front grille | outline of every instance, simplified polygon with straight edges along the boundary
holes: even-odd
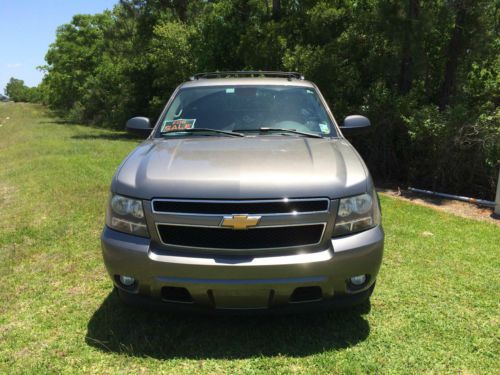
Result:
[[[329,199],[318,199],[296,200],[292,199],[286,200],[252,201],[227,201],[181,200],[169,200],[155,199],[153,202],[153,211],[159,213],[205,214],[221,215],[228,214],[287,214],[296,213],[319,212],[327,211],[329,206]]]
[[[318,224],[278,227],[266,227],[254,228],[246,230],[237,230],[215,227],[204,227],[182,226],[163,224],[158,224],[158,231],[163,243],[170,245],[205,248],[234,249],[247,249],[270,248],[288,247],[312,245],[320,242],[324,228],[324,224]]]

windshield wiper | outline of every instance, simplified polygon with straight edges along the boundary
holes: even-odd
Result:
[[[309,137],[318,138],[323,138],[321,135],[317,134],[299,131],[298,131],[294,129],[276,128],[265,127],[261,127],[258,129],[236,129],[236,131],[257,131],[265,133],[266,132],[274,132],[289,133],[301,135]]]
[[[207,128],[188,128],[186,129],[178,130],[163,132],[160,133],[163,135],[171,133],[181,133],[185,132],[189,133],[204,132],[214,133],[227,135],[229,136],[242,137],[246,136],[244,134],[231,131],[226,131]]]

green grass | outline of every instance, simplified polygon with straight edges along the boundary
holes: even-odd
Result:
[[[62,123],[49,116],[42,107],[24,104],[0,104],[0,373],[179,373],[325,373],[499,373],[499,269],[500,229],[494,225],[460,218],[388,197],[382,197],[383,217],[386,233],[386,252],[378,283],[370,305],[351,313],[337,312],[295,316],[230,318],[174,315],[136,310],[122,306],[114,295],[101,259],[99,239],[111,177],[122,159],[138,142],[122,133]]]

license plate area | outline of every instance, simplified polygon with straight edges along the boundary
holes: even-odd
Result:
[[[209,295],[215,308],[220,309],[267,309],[271,304],[274,293],[271,289],[247,289],[243,288],[241,289],[213,289],[209,291]]]

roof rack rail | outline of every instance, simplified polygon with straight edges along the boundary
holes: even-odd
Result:
[[[295,79],[303,80],[305,79],[303,74],[296,72],[270,71],[260,71],[250,70],[248,71],[221,71],[200,73],[193,75],[189,80],[196,80],[210,78],[217,78],[240,77],[244,76],[255,77],[263,76],[266,77],[278,77],[287,78],[288,80]]]

